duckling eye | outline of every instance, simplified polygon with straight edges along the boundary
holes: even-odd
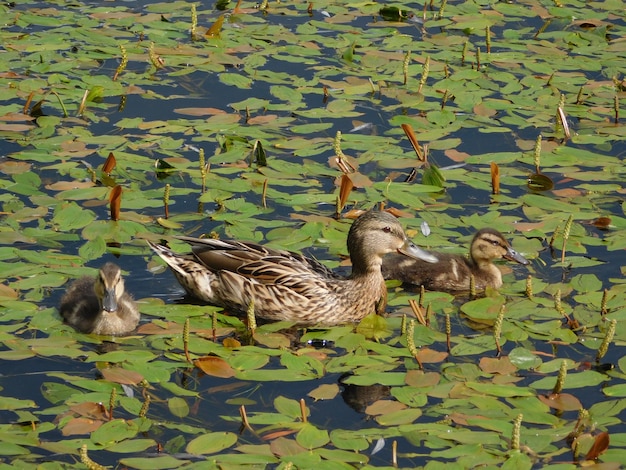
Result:
[[[390,233],[392,230],[390,226],[386,226],[382,228],[382,231],[386,233]]]

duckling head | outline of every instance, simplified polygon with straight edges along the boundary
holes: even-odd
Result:
[[[371,210],[358,217],[353,223],[348,234],[347,245],[353,268],[353,273],[362,273],[374,270],[380,271],[383,257],[386,253],[396,252],[431,263],[437,262],[437,257],[419,248],[409,240],[397,219],[392,215],[386,212]]]
[[[96,295],[100,301],[103,310],[109,312],[114,312],[118,310],[118,301],[123,295],[125,291],[124,286],[124,282],[122,277],[120,268],[115,263],[107,262],[100,270],[95,282],[94,287]]]
[[[471,244],[470,253],[472,259],[479,265],[489,264],[495,259],[499,259],[503,258],[512,261],[525,265],[529,264],[529,261],[513,249],[500,232],[491,228],[483,228],[476,233]]]

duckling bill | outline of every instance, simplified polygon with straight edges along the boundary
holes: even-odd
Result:
[[[86,277],[80,278],[72,283],[62,298],[59,309],[61,315],[68,324],[81,332],[103,335],[119,335],[127,333],[135,329],[140,319],[140,314],[133,299],[125,290],[120,268],[116,264],[108,262],[100,270],[96,278]]]
[[[469,257],[465,257],[451,254],[435,253],[439,261],[433,264],[429,264],[393,254],[386,256],[383,261],[382,271],[385,278],[399,280],[406,283],[416,285],[422,285],[429,290],[452,292],[469,291],[471,277],[474,277],[475,286],[477,290],[483,290],[488,287],[497,288],[502,287],[502,275],[500,269],[492,263],[494,259],[505,259],[525,265],[529,264],[528,260],[514,250],[499,231],[491,228],[483,228],[476,233],[471,243]]]
[[[169,265],[178,281],[188,293],[206,302],[237,312],[245,312],[252,303],[256,316],[263,319],[292,321],[302,324],[319,324],[328,326],[358,321],[370,313],[385,311],[387,291],[381,269],[383,255],[397,252],[399,257],[411,257],[429,263],[437,261],[436,257],[422,250],[409,241],[397,219],[387,212],[368,211],[355,220],[348,233],[347,245],[352,265],[352,274],[347,278],[337,275],[317,261],[294,252],[273,249],[253,243],[184,237],[177,237],[191,245],[191,254],[175,254],[167,247],[149,242],[150,247]]]

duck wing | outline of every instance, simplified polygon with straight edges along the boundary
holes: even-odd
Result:
[[[344,279],[316,260],[291,251],[274,249],[252,242],[228,241],[213,239],[201,239],[181,236],[177,238],[190,244],[196,261],[200,263],[213,272],[224,271],[235,272],[249,278],[270,279],[275,275],[286,274],[293,275],[299,273],[309,274],[312,272],[322,277],[333,279]],[[272,269],[279,272],[272,273]]]

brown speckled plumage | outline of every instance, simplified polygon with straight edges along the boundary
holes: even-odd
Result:
[[[499,231],[489,228],[484,228],[477,232],[471,243],[469,258],[458,255],[439,253],[433,253],[439,259],[437,263],[431,264],[391,254],[384,258],[382,271],[385,279],[394,279],[416,285],[423,285],[426,289],[451,292],[470,291],[470,277],[474,276],[476,290],[483,290],[488,287],[498,288],[502,286],[502,275],[500,269],[493,264],[493,260],[502,258],[524,264],[529,264],[525,258],[513,250]]]
[[[140,314],[133,299],[124,289],[124,284],[119,267],[113,263],[106,263],[95,278],[85,277],[78,279],[71,284],[62,298],[59,309],[61,315],[67,323],[83,333],[90,333],[102,335],[119,335],[127,333],[135,329],[140,319]]]
[[[264,319],[293,321],[303,324],[334,325],[357,321],[374,311],[379,313],[385,308],[387,290],[381,273],[382,255],[392,252],[406,253],[400,256],[421,257],[432,262],[436,259],[410,243],[397,219],[386,212],[368,211],[355,220],[348,233],[348,249],[352,263],[352,273],[348,279],[338,276],[317,261],[289,251],[275,250],[253,243],[178,237],[192,245],[192,253],[185,255],[176,254],[166,247],[148,242],[153,250],[170,266],[178,280],[188,293],[204,301],[243,313],[253,301],[256,316]]]

